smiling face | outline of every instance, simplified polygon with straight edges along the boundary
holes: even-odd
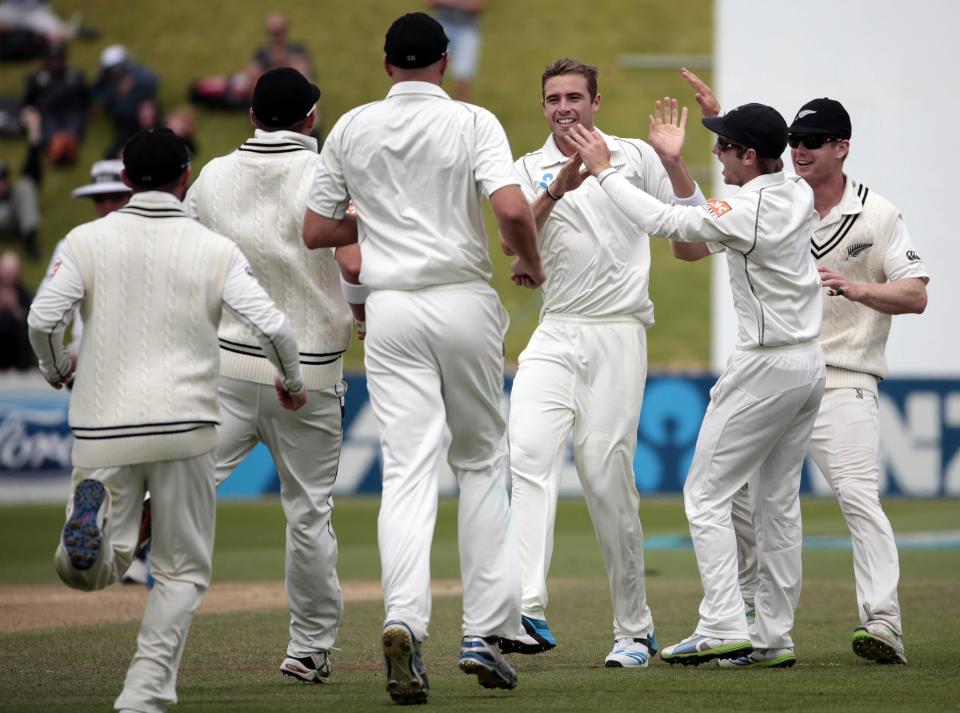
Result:
[[[712,152],[716,155],[723,168],[722,175],[725,184],[739,186],[745,184],[744,175],[744,148],[730,139],[722,136],[718,136],[712,148]],[[740,156],[736,155],[738,147],[740,151]]]
[[[565,155],[570,155],[574,152],[563,139],[574,125],[579,124],[592,131],[594,127],[593,118],[600,106],[600,95],[591,98],[586,77],[580,74],[572,73],[549,77],[544,85],[542,106],[556,144]]]
[[[849,151],[849,142],[845,140],[830,140],[818,148],[810,149],[801,141],[795,148],[791,146],[791,158],[796,174],[806,180],[809,185],[814,186],[825,182],[838,173],[843,174],[843,159]]]

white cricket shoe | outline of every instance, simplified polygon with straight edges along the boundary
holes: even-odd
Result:
[[[332,664],[327,651],[320,651],[312,655],[302,658],[287,656],[280,665],[280,672],[285,675],[290,676],[304,682],[317,683],[327,683],[332,672]]]
[[[754,649],[752,653],[734,658],[717,660],[718,668],[732,669],[741,668],[786,668],[794,666],[797,661],[793,648],[779,648],[777,649]]]
[[[751,653],[753,649],[750,640],[712,638],[695,633],[677,644],[664,648],[660,655],[663,660],[672,664],[679,663],[683,665],[698,665],[714,659],[736,658]]]
[[[623,668],[648,667],[651,658],[658,651],[655,635],[651,634],[649,638],[623,638],[616,640],[613,649],[604,662],[604,666],[608,668]]]
[[[880,664],[906,664],[907,660],[904,654],[904,647],[902,634],[896,631],[890,624],[883,620],[872,620],[865,625],[854,630],[852,645],[853,650],[857,655]]]

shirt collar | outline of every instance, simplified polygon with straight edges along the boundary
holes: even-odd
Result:
[[[317,141],[314,137],[305,135],[300,133],[286,130],[269,131],[256,128],[255,133],[254,140],[261,142],[283,143],[290,142],[295,142],[316,153],[318,149]]]
[[[783,183],[785,179],[785,175],[783,171],[779,171],[771,174],[765,174],[758,176],[744,184],[741,188],[742,191],[757,191],[769,187]]]
[[[556,143],[552,132],[548,137],[541,151],[541,157],[540,164],[541,168],[548,168],[556,165],[565,163],[570,157],[563,154]],[[596,130],[604,140],[610,150],[612,155],[619,152],[620,148],[616,141],[611,137],[602,132],[599,128],[595,127]]]
[[[395,83],[387,94],[387,99],[399,95],[427,94],[442,98],[450,99],[449,95],[439,86],[430,82],[416,81],[404,81]]]
[[[859,213],[863,211],[863,204],[858,194],[859,184],[848,176],[844,175],[845,181],[845,187],[840,202],[830,211],[837,210],[843,215]]]
[[[177,197],[170,193],[163,191],[141,191],[133,194],[125,207],[154,207],[171,208],[183,210],[183,204]]]

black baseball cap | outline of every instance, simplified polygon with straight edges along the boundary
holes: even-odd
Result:
[[[843,139],[849,139],[852,134],[851,120],[847,111],[839,101],[827,98],[818,98],[808,102],[801,107],[789,129],[789,134],[808,135],[814,134],[826,135]]]
[[[290,127],[306,118],[317,102],[321,94],[320,88],[308,81],[296,68],[282,67],[266,71],[259,79],[254,90],[251,106],[254,116],[263,124],[271,128]]]
[[[769,106],[757,103],[749,103],[730,110],[722,116],[702,118],[702,123],[710,131],[730,138],[748,148],[753,148],[759,156],[773,158],[780,157],[787,145],[788,132],[785,120],[777,110]]]
[[[123,166],[129,180],[138,188],[148,189],[167,185],[180,177],[191,162],[190,152],[182,139],[166,127],[141,130],[128,141],[123,150]]]
[[[384,48],[387,61],[394,66],[406,69],[414,69],[428,66],[438,61],[446,54],[449,41],[440,23],[429,15],[423,12],[407,13],[396,20],[387,31]]]

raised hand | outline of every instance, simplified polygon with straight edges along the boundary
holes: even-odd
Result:
[[[678,112],[678,103],[675,98],[665,97],[662,101],[656,100],[654,114],[650,115],[650,130],[649,139],[652,146],[663,161],[680,159],[685,137],[685,128],[688,112],[685,106]]]
[[[567,192],[578,188],[582,183],[585,177],[590,174],[580,171],[580,166],[582,162],[581,158],[578,154],[574,154],[571,158],[564,163],[554,180],[552,190],[555,195],[561,196]]]
[[[694,73],[685,68],[681,68],[681,73],[684,78],[693,89],[695,93],[694,97],[701,109],[703,117],[711,117],[718,116],[721,112],[721,106],[719,102],[716,98],[710,86],[708,85]]]
[[[591,175],[596,176],[610,167],[610,152],[603,138],[596,132],[589,130],[578,124],[571,127],[570,131],[564,137],[570,147],[577,152]]]

